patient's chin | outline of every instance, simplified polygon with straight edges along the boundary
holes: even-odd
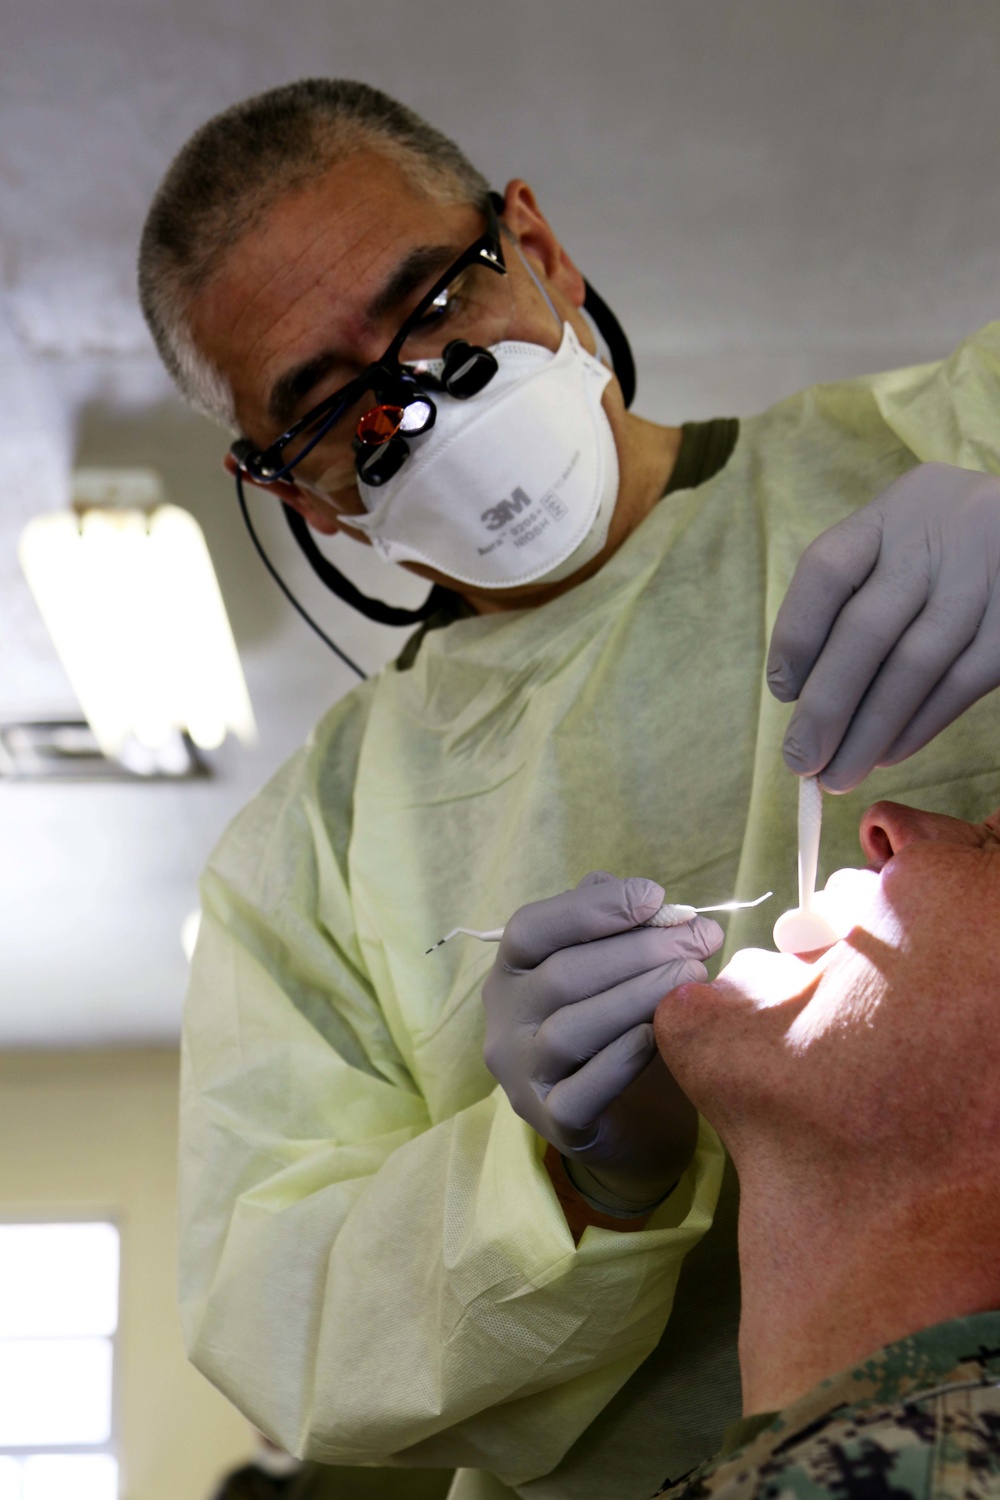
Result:
[[[756,1011],[766,1010],[803,996],[815,986],[819,977],[813,966],[814,958],[823,956],[823,950],[817,955],[802,955],[777,952],[770,950],[748,948],[738,950],[718,976],[714,987],[720,1000],[742,1005]]]

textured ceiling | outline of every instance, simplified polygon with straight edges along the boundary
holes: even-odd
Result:
[[[73,0],[5,0],[0,101],[0,636],[0,715],[72,711],[73,700],[16,567],[16,536],[29,515],[64,504],[73,464],[151,464],[162,471],[170,497],[195,512],[207,532],[246,668],[262,741],[252,753],[229,743],[213,758],[213,779],[177,787],[0,785],[0,1046],[174,1040],[185,978],[178,933],[206,853],[233,812],[296,745],[352,678],[291,615],[253,558],[219,467],[222,437],[177,404],[152,355],[132,290],[135,246],[147,202],[171,155],[208,115],[250,92],[317,71],[364,78],[399,96],[457,137],[499,187],[512,175],[527,176],[568,247],[632,332],[640,369],[639,410],[669,420],[754,409],[810,380],[936,357],[998,311],[1000,10],[994,0],[628,0],[506,0],[491,6],[460,0],[284,0]],[[260,518],[280,559],[345,647],[370,668],[394,654],[401,637],[353,618],[304,576],[265,500]],[[419,590],[347,542],[338,549],[364,587],[410,603]]]

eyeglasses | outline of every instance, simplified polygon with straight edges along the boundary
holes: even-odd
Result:
[[[432,428],[437,410],[430,392],[443,391],[461,399],[482,390],[498,368],[489,346],[502,342],[513,318],[513,304],[502,247],[497,209],[501,201],[491,194],[484,206],[487,223],[484,232],[448,268],[411,311],[382,355],[358,376],[311,409],[263,451],[241,438],[230,451],[248,477],[265,484],[284,479],[337,428],[338,441],[351,428],[344,418],[355,414],[352,444],[358,475],[370,484],[382,484],[397,471],[409,451],[407,440]]]

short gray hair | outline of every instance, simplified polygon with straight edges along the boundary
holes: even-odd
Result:
[[[212,118],[195,133],[172,162],[151,204],[142,234],[138,265],[139,301],[162,360],[183,395],[197,409],[235,431],[237,426],[229,381],[197,350],[190,328],[189,310],[192,299],[219,267],[225,255],[276,202],[354,152],[376,150],[399,166],[418,193],[442,202],[485,204],[490,185],[452,141],[388,95],[361,82],[318,78],[293,82],[247,99]]]

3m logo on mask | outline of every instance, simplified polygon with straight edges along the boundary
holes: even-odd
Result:
[[[511,496],[502,500],[482,513],[481,517],[489,531],[500,531],[531,509],[535,503],[519,485],[512,492]],[[568,512],[566,507],[550,490],[542,499],[540,503],[553,519],[559,520]]]

